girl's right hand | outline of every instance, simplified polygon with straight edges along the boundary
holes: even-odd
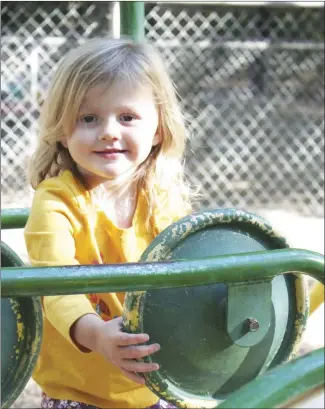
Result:
[[[123,374],[131,380],[140,384],[144,384],[146,379],[136,373],[150,372],[159,369],[158,364],[141,362],[136,360],[159,351],[160,345],[156,343],[148,345],[137,345],[147,342],[150,337],[146,334],[130,334],[122,331],[122,317],[116,318],[106,322],[91,314],[87,314],[79,319],[75,324],[73,328],[72,336],[77,342],[83,346],[101,354],[114,365],[120,368]]]

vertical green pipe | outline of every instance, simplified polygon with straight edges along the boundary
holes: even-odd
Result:
[[[121,36],[127,36],[138,42],[144,40],[144,29],[145,17],[144,2],[130,1],[120,1],[120,32]]]

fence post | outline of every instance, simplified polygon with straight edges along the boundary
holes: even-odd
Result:
[[[120,32],[121,36],[127,36],[131,37],[134,41],[140,41],[144,39],[144,25],[145,19],[144,2],[130,1],[120,1]]]

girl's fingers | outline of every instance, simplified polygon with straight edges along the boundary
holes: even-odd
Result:
[[[131,334],[120,332],[116,338],[116,344],[119,346],[128,346],[132,345],[146,342],[149,340],[149,336],[146,334]]]
[[[145,383],[145,379],[142,377],[134,373],[128,371],[121,368],[121,370],[124,376],[133,381],[139,384],[144,385]]]
[[[155,363],[150,363],[140,362],[133,360],[121,360],[121,369],[123,369],[130,372],[139,372],[143,373],[147,372],[151,372],[159,369],[159,365]]]
[[[117,317],[112,320],[119,330],[117,335],[115,339],[117,345],[120,346],[127,346],[146,342],[150,339],[148,334],[132,334],[124,332],[122,332],[122,326],[123,318],[121,317]]]
[[[156,343],[155,344],[147,345],[135,346],[135,345],[124,347],[120,347],[119,350],[119,354],[122,359],[135,359],[142,358],[146,356],[150,355],[160,350],[160,345]]]

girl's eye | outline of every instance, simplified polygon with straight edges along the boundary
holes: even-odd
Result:
[[[97,116],[93,115],[85,115],[80,118],[80,121],[85,124],[93,124],[97,122],[99,121],[97,120],[99,120]]]
[[[123,122],[131,122],[135,119],[136,119],[134,115],[128,114],[124,114],[120,116],[120,120]]]

